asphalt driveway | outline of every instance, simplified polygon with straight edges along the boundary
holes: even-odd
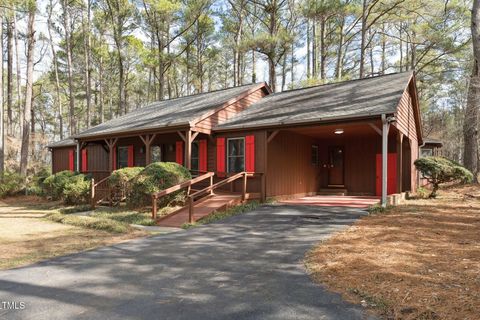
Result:
[[[362,319],[367,318],[361,307],[344,302],[339,295],[329,292],[312,282],[306,273],[303,264],[304,255],[314,244],[335,232],[346,227],[365,212],[360,210],[334,207],[292,206],[282,205],[262,207],[253,212],[227,219],[221,222],[186,231],[136,240],[113,246],[50,260],[27,267],[0,272],[0,302],[11,301],[26,303],[24,309],[8,310],[0,303],[0,319],[232,319]]]

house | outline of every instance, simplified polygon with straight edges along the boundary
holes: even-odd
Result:
[[[443,145],[442,141],[435,139],[426,139],[425,138],[424,143],[421,147],[420,157],[433,156],[441,156],[442,154],[441,150],[440,150],[443,146]]]
[[[236,172],[256,172],[248,180],[247,191],[255,195],[285,197],[310,195],[335,190],[351,195],[381,195],[386,202],[386,195],[416,189],[418,177],[413,162],[418,157],[419,147],[423,142],[415,76],[412,72],[405,72],[273,93],[265,82],[156,102],[86,130],[69,139],[49,145],[52,152],[52,171],[75,170],[92,174],[96,180],[104,178],[116,169],[128,166],[144,166],[154,161],[176,161],[194,172],[214,172],[217,180]],[[241,188],[241,181],[236,181],[231,191]]]

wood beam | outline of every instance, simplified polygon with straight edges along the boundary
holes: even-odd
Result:
[[[277,130],[273,131],[269,136],[268,133],[267,134],[267,144],[271,142],[279,132],[281,130]]]
[[[191,152],[192,136],[192,132],[193,131],[189,130],[185,132],[185,167],[190,170],[191,168]]]
[[[379,128],[373,123],[369,122],[368,125],[374,129],[381,137],[382,135],[382,130]]]
[[[151,163],[151,144],[157,135],[155,134],[150,135],[148,134],[144,136],[141,135],[139,136],[140,138],[143,142],[145,146],[145,150],[146,160],[145,162],[147,166],[148,165]]]
[[[180,131],[177,131],[177,133],[184,142],[186,143],[187,140],[185,135]],[[189,129],[188,132],[190,131]]]
[[[197,136],[198,136],[199,132],[192,132],[191,139],[191,141],[194,141]]]

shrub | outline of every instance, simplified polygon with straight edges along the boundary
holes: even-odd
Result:
[[[443,157],[426,157],[417,159],[414,163],[416,167],[423,175],[432,186],[432,191],[429,197],[431,198],[435,198],[440,184],[449,182],[458,181],[463,183],[467,183],[473,181],[473,174],[468,170],[459,164],[453,161]]]
[[[16,195],[17,194],[24,189],[25,185],[25,178],[18,174],[19,173],[5,171],[2,178],[0,176],[0,198],[10,196]]]
[[[51,171],[49,168],[45,167],[43,168],[42,168],[32,176],[30,180],[27,185],[27,194],[31,194],[40,196],[44,196],[45,194],[45,188],[46,190],[44,183],[45,179],[51,175]]]
[[[43,183],[45,190],[45,194],[54,200],[58,200],[62,199],[66,204],[80,204],[88,202],[90,191],[90,180],[85,174],[79,174],[69,171],[61,171],[46,178]]]
[[[127,200],[127,204],[131,207],[139,207],[149,205],[151,204],[151,194],[160,191],[187,180],[191,179],[191,174],[187,169],[177,163],[169,162],[155,162],[144,168],[133,180],[131,193]],[[170,203],[184,201],[185,194],[182,190],[171,194],[159,200],[159,206],[164,206]]]
[[[87,203],[89,199],[90,191],[90,179],[83,174],[78,174],[69,178],[66,183],[64,187],[63,194],[62,198],[65,204],[72,204],[74,205]]]
[[[130,194],[132,189],[133,179],[145,168],[141,167],[128,167],[113,171],[111,175],[108,180],[108,182],[112,188],[120,191],[128,197]]]
[[[62,199],[63,193],[65,186],[69,179],[75,175],[75,173],[71,171],[65,170],[51,175],[44,180],[45,194],[50,197],[54,200]]]

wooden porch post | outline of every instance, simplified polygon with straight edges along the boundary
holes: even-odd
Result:
[[[151,144],[155,138],[157,134],[149,135],[148,134],[144,136],[141,135],[139,136],[145,146],[146,164],[147,165],[149,165],[151,162]]]
[[[403,135],[400,131],[397,134],[397,192],[400,193],[403,191],[403,162]]]
[[[388,178],[387,174],[388,166],[388,141],[389,123],[387,119],[385,114],[382,114],[382,192],[381,203],[382,207],[386,207],[387,203],[387,184]]]
[[[107,145],[109,149],[109,168],[110,174],[113,170],[114,154],[114,148],[118,140],[118,138],[110,139],[104,139],[104,140]]]
[[[178,135],[181,137],[185,144],[184,153],[185,151],[185,167],[190,170],[191,168],[191,145],[192,143],[199,133],[200,132],[192,132],[192,130],[188,130],[186,131],[185,132],[185,136],[181,131],[177,131]]]

